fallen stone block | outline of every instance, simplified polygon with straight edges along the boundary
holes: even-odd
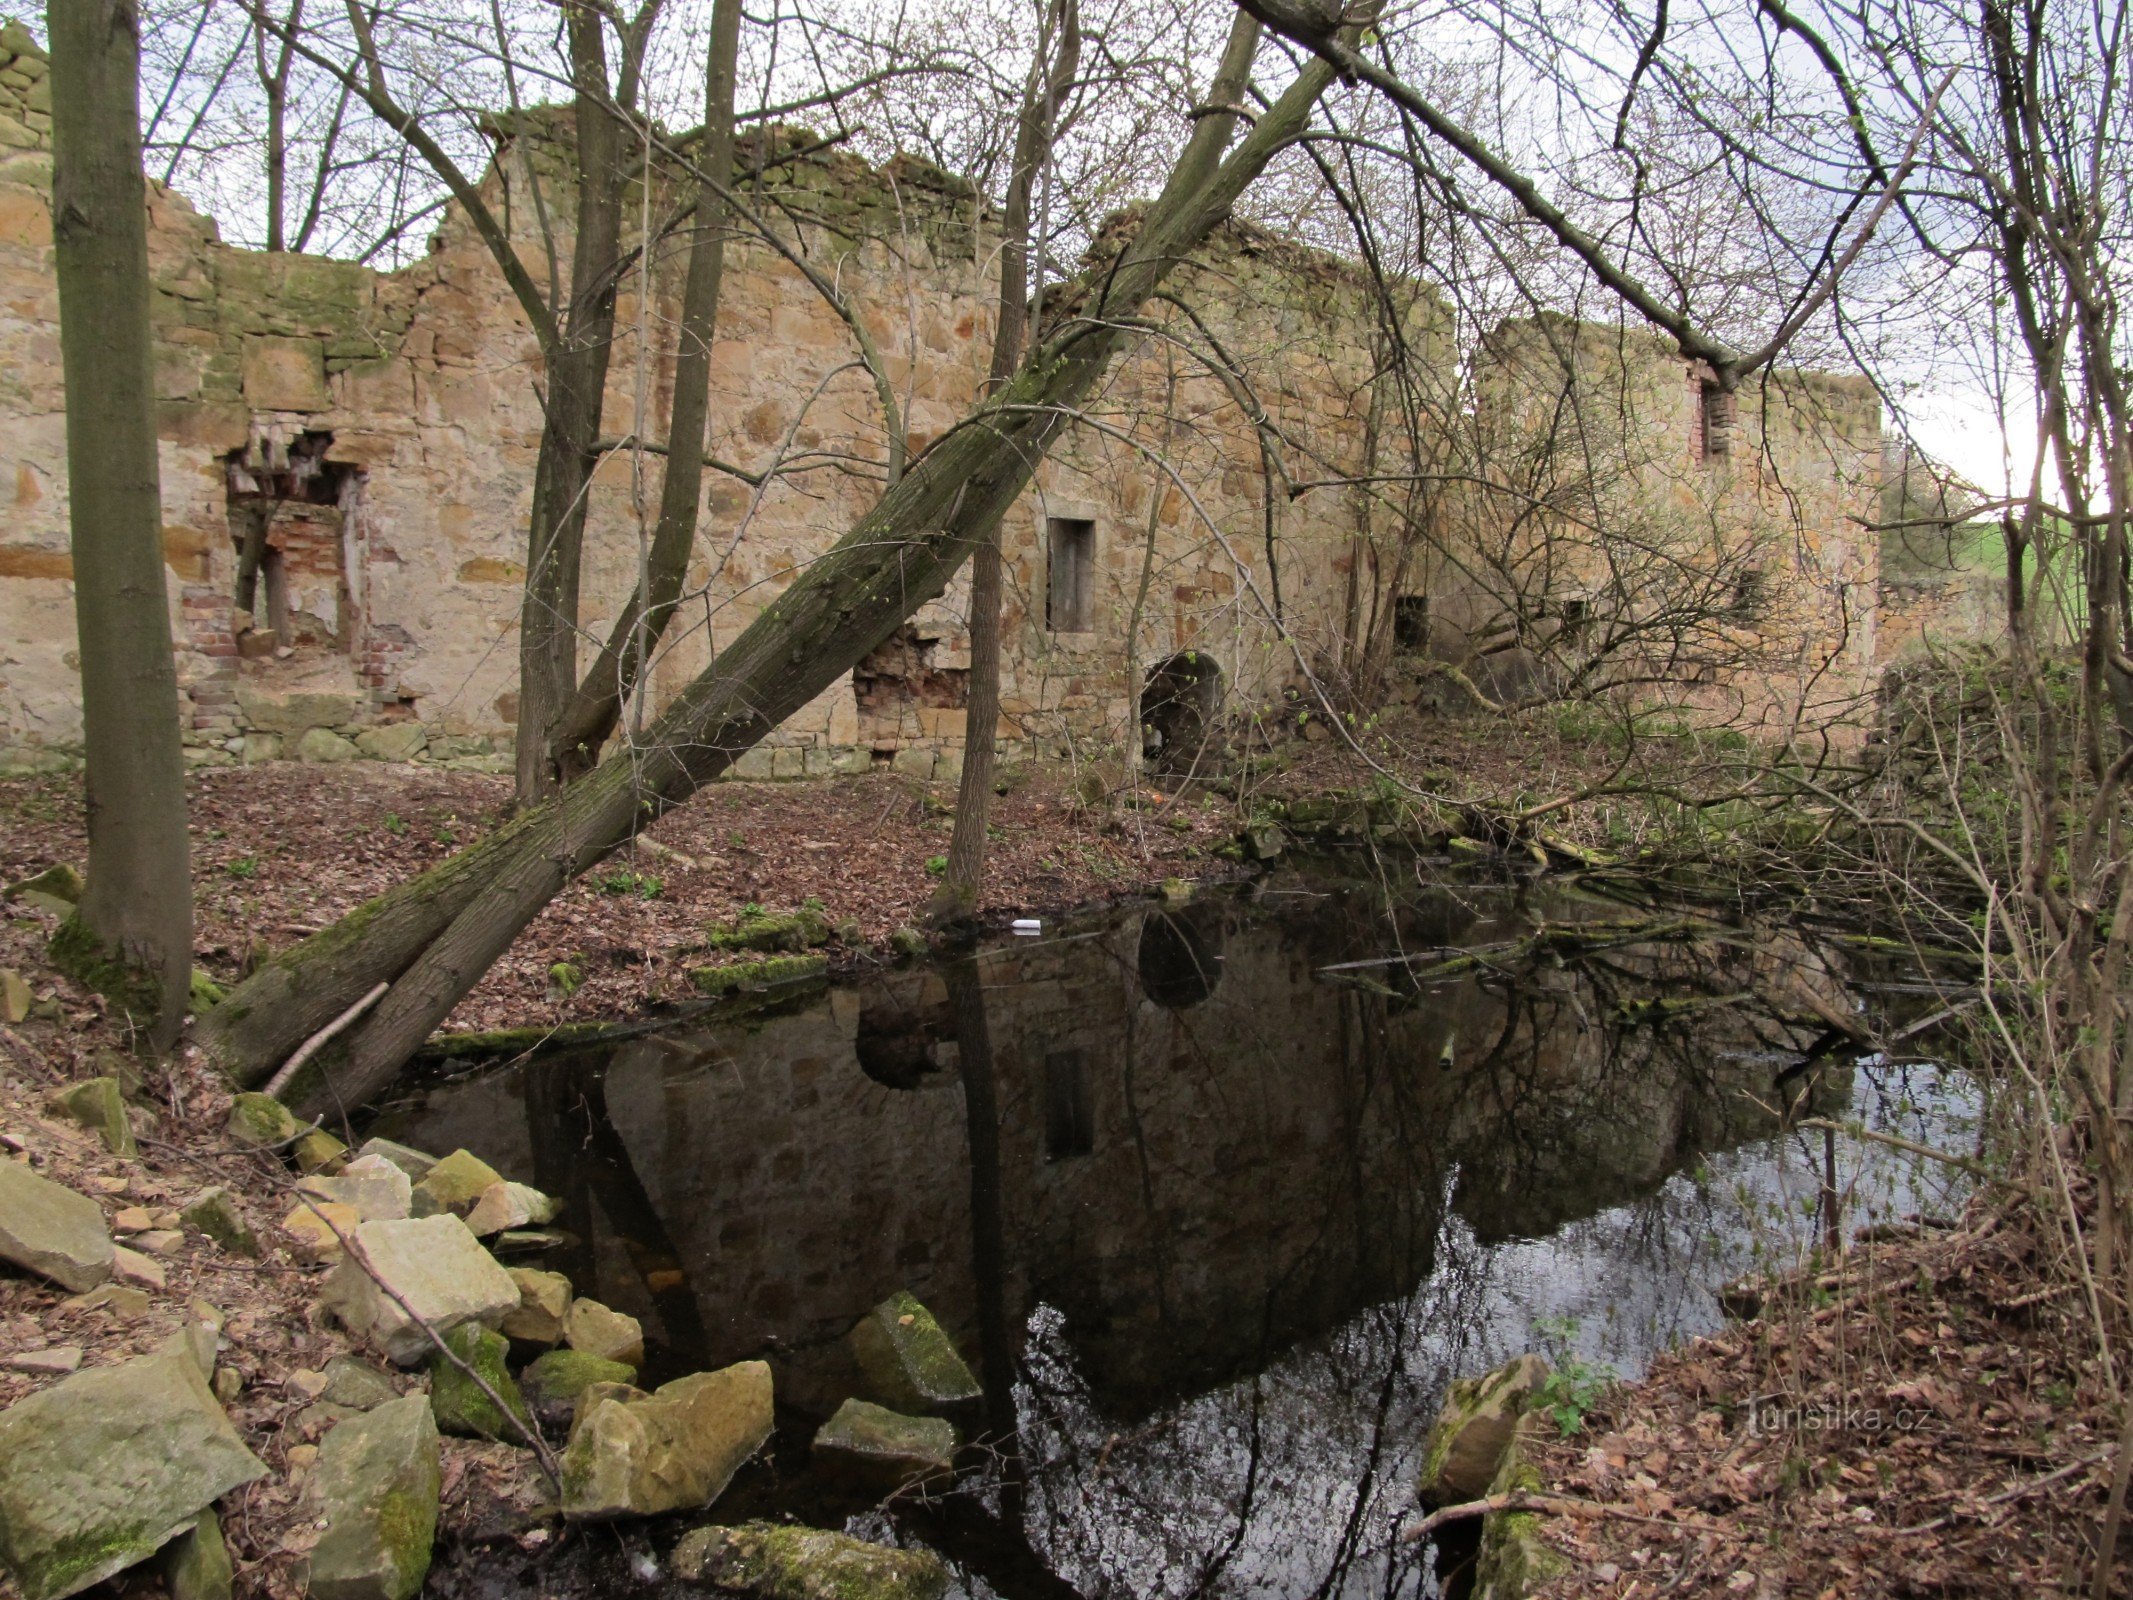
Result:
[[[484,1191],[467,1214],[466,1221],[471,1231],[482,1237],[531,1226],[544,1225],[556,1219],[561,1209],[559,1202],[529,1186],[501,1179]]]
[[[407,1174],[382,1155],[368,1155],[349,1160],[336,1174],[305,1177],[298,1184],[299,1192],[352,1207],[362,1221],[399,1220],[412,1215],[412,1184]]]
[[[932,1413],[972,1403],[982,1397],[982,1388],[930,1311],[907,1291],[901,1291],[874,1307],[854,1328],[847,1341],[875,1401],[898,1411],[915,1414]]]
[[[131,1159],[139,1153],[128,1115],[121,1086],[115,1077],[97,1077],[73,1084],[55,1093],[50,1100],[50,1109],[95,1132],[112,1154]]]
[[[300,1170],[307,1174],[329,1173],[338,1170],[347,1155],[347,1146],[342,1140],[322,1129],[312,1129],[297,1139],[291,1152]]]
[[[390,1162],[408,1175],[411,1183],[419,1183],[437,1163],[437,1158],[387,1139],[372,1137],[359,1147],[357,1153],[358,1159],[378,1156]]]
[[[736,1527],[709,1527],[692,1530],[677,1543],[670,1563],[676,1576],[687,1583],[762,1600],[828,1600],[832,1597],[864,1595],[870,1600],[939,1600],[946,1591],[949,1573],[937,1557],[926,1551],[893,1549],[824,1530],[752,1521]]]
[[[573,1299],[572,1287],[567,1277],[559,1273],[527,1268],[506,1269],[520,1292],[520,1305],[505,1316],[500,1326],[502,1332],[512,1340],[527,1344],[552,1346],[562,1342],[565,1332],[565,1320]]]
[[[445,1336],[445,1347],[479,1377],[478,1383],[442,1352],[434,1353],[429,1364],[432,1409],[438,1426],[443,1432],[520,1445],[533,1424],[530,1413],[506,1364],[508,1340],[478,1323],[466,1323]],[[484,1384],[497,1395],[495,1400],[482,1388]]]
[[[407,1600],[420,1590],[429,1569],[436,1528],[442,1477],[438,1433],[426,1396],[410,1395],[342,1421],[327,1432],[319,1451],[313,1490],[326,1526],[311,1556],[308,1591],[313,1600]]]
[[[277,1148],[291,1143],[303,1130],[303,1126],[282,1102],[269,1095],[247,1091],[234,1097],[226,1126],[227,1135],[239,1143],[254,1148]]]
[[[343,1355],[330,1362],[324,1370],[325,1383],[318,1398],[357,1411],[365,1411],[399,1398],[399,1392],[386,1375],[357,1357]]]
[[[147,1558],[175,1536],[192,1528],[200,1512],[222,1495],[265,1474],[267,1468],[244,1447],[191,1358],[173,1353],[136,1358],[120,1365],[82,1371],[0,1413],[0,1556],[27,1600],[59,1600]]]
[[[151,1257],[123,1246],[115,1246],[113,1250],[112,1275],[115,1281],[145,1290],[160,1292],[167,1288],[167,1274],[162,1265]]]
[[[469,1321],[493,1327],[520,1302],[518,1288],[457,1217],[447,1216],[362,1223],[354,1230],[349,1253],[328,1278],[320,1300],[349,1330],[401,1366],[414,1365],[435,1349],[422,1323],[443,1335]],[[379,1279],[399,1296],[397,1300],[380,1287]]]
[[[291,1249],[301,1259],[314,1265],[339,1261],[344,1253],[344,1240],[364,1221],[354,1207],[321,1198],[299,1199],[282,1221],[281,1229],[291,1242]]]
[[[0,968],[0,1022],[12,1024],[26,1020],[34,1003],[34,996],[28,984],[17,970],[10,968]]]
[[[923,1482],[945,1480],[954,1476],[955,1427],[941,1418],[907,1416],[859,1399],[847,1399],[814,1436],[810,1453],[819,1471],[830,1480],[868,1491],[889,1492]]]
[[[709,1506],[740,1467],[770,1436],[773,1424],[771,1371],[765,1362],[754,1361],[674,1380],[648,1396],[597,1398],[584,1408],[561,1462],[562,1509],[572,1520],[600,1520]]]
[[[51,1280],[79,1295],[111,1278],[115,1252],[102,1211],[96,1202],[37,1174],[20,1162],[0,1157],[0,1259]]]
[[[261,1246],[256,1234],[244,1218],[235,1201],[223,1187],[213,1186],[200,1192],[180,1210],[182,1222],[232,1254],[256,1259],[261,1253]]]
[[[1424,1503],[1435,1506],[1463,1503],[1483,1496],[1496,1474],[1528,1401],[1539,1392],[1550,1370],[1541,1357],[1527,1353],[1481,1376],[1453,1381],[1426,1442],[1419,1492]]]
[[[580,1395],[596,1384],[632,1385],[636,1376],[636,1368],[573,1350],[550,1350],[528,1364],[519,1375],[521,1393],[537,1416],[545,1423],[559,1425],[571,1419]]]
[[[234,1570],[213,1508],[202,1511],[190,1528],[165,1546],[162,1557],[162,1571],[170,1600],[231,1600]]]
[[[434,1163],[415,1187],[417,1198],[416,1215],[449,1213],[464,1216],[491,1186],[503,1181],[501,1175],[470,1152],[462,1148]]]
[[[590,1299],[578,1299],[572,1302],[564,1319],[564,1340],[572,1349],[635,1367],[641,1367],[644,1359],[642,1327],[638,1320]]]

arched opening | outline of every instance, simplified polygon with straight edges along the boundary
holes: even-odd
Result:
[[[1144,757],[1158,769],[1181,770],[1193,764],[1220,710],[1223,692],[1221,669],[1209,652],[1186,649],[1154,665],[1144,682],[1141,704],[1141,728]]]

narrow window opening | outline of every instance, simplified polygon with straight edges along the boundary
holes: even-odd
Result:
[[[1758,620],[1765,615],[1768,603],[1766,577],[1762,568],[1750,568],[1737,575],[1731,609],[1734,618],[1745,621]]]
[[[1584,636],[1590,620],[1590,602],[1582,598],[1573,598],[1562,601],[1561,612],[1560,641],[1567,645],[1574,645]]]
[[[1086,1073],[1086,1053],[1078,1049],[1050,1052],[1045,1058],[1046,1158],[1052,1161],[1088,1156],[1093,1150],[1094,1135],[1092,1099]]]
[[[1713,380],[1703,380],[1699,386],[1700,458],[1707,461],[1724,458],[1730,455],[1733,429],[1736,417],[1736,396]]]
[[[1430,601],[1427,595],[1398,595],[1393,600],[1393,629],[1395,649],[1404,652],[1420,652],[1427,649],[1431,632]]]
[[[1050,518],[1048,522],[1048,555],[1047,630],[1054,632],[1086,632],[1092,629],[1095,522],[1086,519]]]

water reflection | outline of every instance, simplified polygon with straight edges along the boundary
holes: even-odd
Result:
[[[1420,1553],[1396,1547],[1427,1419],[1447,1379],[1532,1344],[1536,1321],[1623,1369],[1716,1320],[1709,1289],[1797,1231],[1818,1174],[1779,1131],[1786,1111],[1877,1104],[1886,1080],[1831,1059],[1800,1070],[1852,1001],[1808,942],[1794,934],[1654,939],[1608,906],[1502,887],[1438,886],[1397,898],[1295,881],[992,948],[941,968],[898,971],[778,1014],[564,1055],[435,1090],[387,1116],[380,1130],[435,1149],[462,1144],[569,1201],[576,1240],[555,1264],[586,1292],[643,1318],[654,1345],[652,1378],[761,1354],[773,1362],[793,1441],[857,1385],[841,1338],[867,1306],[906,1286],[932,1306],[984,1374],[997,1463],[943,1505],[894,1509],[895,1531],[928,1539],[960,1563],[972,1594],[1421,1594],[1432,1581]],[[812,1484],[789,1448],[776,1472],[735,1492],[818,1516],[859,1514]],[[1916,1208],[1908,1179],[1887,1178],[1886,1206]],[[1947,1113],[1937,1080],[1907,1102]]]

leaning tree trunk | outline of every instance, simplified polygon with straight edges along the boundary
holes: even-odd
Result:
[[[859,522],[785,591],[676,699],[642,741],[463,857],[392,892],[271,963],[208,1016],[201,1043],[241,1082],[261,1081],[306,1037],[381,980],[392,986],[364,1021],[318,1055],[286,1092],[303,1111],[361,1103],[390,1083],[402,1064],[565,883],[708,781],[877,646],[918,608],[934,597],[1025,487],[1050,443],[1135,331],[1133,316],[1171,270],[1204,240],[1271,157],[1301,132],[1332,71],[1313,61],[1224,159],[1234,113],[1203,115],[1163,193],[1146,211],[1140,232],[1089,286],[1089,304],[1032,354],[1014,380],[925,453]]]
[[[946,871],[932,914],[937,923],[974,914],[980,899],[995,761],[1000,692],[1002,529],[996,522],[973,550],[969,627],[970,656],[963,764]],[[1057,0],[1059,35],[1055,60],[1036,59],[1018,118],[1017,136],[1003,216],[998,318],[988,377],[995,388],[1012,376],[1027,335],[1031,204],[1036,174],[1048,157],[1053,123],[1078,67],[1080,35],[1076,0]],[[1237,82],[1230,86],[1228,71],[1219,73],[1212,99],[1220,102],[1229,88],[1241,92],[1251,55],[1249,40],[1234,63]]]
[[[159,1049],[174,1041],[188,1001],[192,924],[183,754],[162,548],[144,185],[138,127],[139,16],[132,0],[54,0],[47,13],[52,55],[54,163],[53,224],[66,404],[71,538],[87,764],[88,877],[83,901],[52,942],[55,961],[123,1006]]]
[[[598,13],[589,7],[572,7],[568,22],[574,82],[578,196],[567,314],[548,364],[544,427],[536,465],[522,606],[516,762],[517,800],[526,806],[553,793],[560,783],[556,739],[577,687],[578,608],[584,532],[612,349],[624,183],[622,130],[610,106],[604,41]]]
[[[590,768],[618,721],[622,705],[642,677],[677,606],[695,540],[700,501],[712,347],[720,302],[727,224],[723,194],[732,180],[740,0],[715,0],[708,51],[706,120],[692,245],[684,289],[660,508],[647,559],[645,591],[632,595],[602,651],[575,694],[555,736],[556,763],[563,778],[572,782]]]

